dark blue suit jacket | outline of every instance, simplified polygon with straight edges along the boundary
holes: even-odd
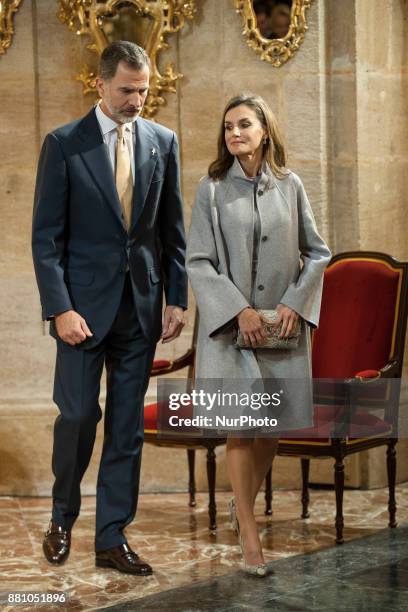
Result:
[[[43,319],[73,308],[83,316],[94,335],[77,348],[92,348],[102,340],[112,325],[121,299],[126,269],[130,268],[137,312],[144,334],[157,343],[161,333],[162,298],[164,289],[167,304],[187,308],[187,280],[185,270],[185,241],[179,177],[178,145],[176,135],[165,127],[139,117],[136,122],[135,181],[132,222],[129,235],[124,227],[112,169],[93,108],[86,116],[47,135],[40,156],[35,194],[32,242],[34,265],[41,298]],[[51,320],[50,333],[56,338],[55,326]]]

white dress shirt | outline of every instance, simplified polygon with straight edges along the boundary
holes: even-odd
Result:
[[[109,156],[114,176],[115,176],[116,158],[117,128],[119,124],[114,121],[104,113],[98,103],[95,108],[95,113],[97,118],[104,142],[107,147]],[[135,121],[123,124],[125,125],[125,138],[129,151],[132,173],[134,184],[135,178],[135,167],[134,152],[136,135],[135,128]]]

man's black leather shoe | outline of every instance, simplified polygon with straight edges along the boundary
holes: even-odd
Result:
[[[44,537],[43,544],[43,551],[47,561],[53,564],[62,564],[67,558],[70,552],[71,536],[70,531],[64,529],[51,520],[50,525]]]
[[[122,544],[122,545],[106,550],[96,552],[95,563],[97,567],[102,567],[115,569],[121,572],[135,575],[144,576],[152,575],[153,571],[150,565],[140,559],[136,553],[132,551],[128,544]]]

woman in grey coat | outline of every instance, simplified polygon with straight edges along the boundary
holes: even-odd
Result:
[[[305,190],[299,177],[285,167],[286,155],[274,115],[261,97],[250,94],[243,94],[230,99],[224,112],[219,137],[217,159],[210,165],[208,175],[200,180],[193,211],[188,243],[187,268],[200,315],[196,363],[196,379],[246,379],[257,380],[295,379],[281,415],[280,430],[312,426],[312,412],[310,327],[318,326],[324,270],[330,258],[330,251],[318,232]],[[239,535],[245,570],[261,577],[267,573],[254,514],[255,499],[276,452],[279,439],[254,431],[252,436],[229,435],[227,441],[227,465],[234,495],[230,503],[231,519]],[[266,319],[255,309],[276,309],[278,316],[275,325],[281,325],[280,337],[289,337],[300,319],[301,333],[298,349],[290,350],[261,349],[266,339],[265,327]],[[236,350],[233,341],[238,327],[250,349]]]

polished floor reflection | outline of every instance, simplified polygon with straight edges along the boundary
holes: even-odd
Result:
[[[70,601],[62,607],[36,605],[35,610],[67,609],[72,610],[90,610],[119,605],[118,609],[140,609],[203,610],[210,609],[211,591],[223,579],[223,597],[232,596],[236,584],[250,580],[260,597],[260,585],[240,572],[240,554],[236,539],[228,524],[227,511],[228,493],[217,493],[218,527],[216,535],[208,531],[207,497],[204,493],[197,496],[197,508],[189,509],[186,494],[144,495],[140,497],[137,519],[127,532],[129,542],[138,553],[153,565],[154,575],[147,578],[131,577],[108,569],[95,569],[93,551],[94,498],[84,498],[81,515],[74,528],[71,555],[64,566],[55,568],[49,565],[42,556],[41,541],[49,516],[50,500],[34,498],[0,498],[0,591],[65,591]],[[275,491],[272,517],[264,517],[262,495],[257,502],[257,517],[268,562],[283,572],[290,584],[291,599],[278,608],[270,603],[265,608],[288,610],[331,609],[327,607],[305,608],[301,603],[303,589],[315,597],[324,582],[324,567],[330,568],[333,576],[337,565],[346,576],[341,584],[327,583],[324,593],[344,592],[344,602],[349,600],[359,588],[387,589],[387,584],[395,584],[399,595],[386,609],[397,611],[401,601],[406,597],[407,560],[387,556],[387,551],[404,549],[408,557],[408,536],[404,524],[408,525],[408,484],[397,487],[398,521],[400,526],[395,530],[387,529],[387,490],[361,491],[345,491],[345,545],[334,547],[334,491],[311,490],[310,519],[300,519],[299,491]],[[268,577],[268,596],[271,602],[289,591],[275,576]],[[257,609],[255,600],[241,601],[235,598],[234,608],[226,600],[218,610]],[[336,610],[376,610],[360,603],[353,608],[332,608]],[[322,558],[308,554],[322,551],[330,555]],[[32,606],[20,605],[18,611],[33,610]],[[373,547],[368,546],[366,536],[373,536]],[[163,602],[168,596],[175,599],[166,606]],[[349,546],[360,546],[357,555]],[[184,596],[186,588],[194,589]]]
[[[113,612],[168,610],[182,610],[190,612],[235,612],[239,610],[254,611],[273,610],[277,612],[405,612],[408,608],[408,527],[403,527],[398,530],[384,530],[374,535],[350,541],[346,545],[284,559],[270,563],[273,573],[261,580],[246,575],[240,571],[207,581],[179,588],[108,608]]]

